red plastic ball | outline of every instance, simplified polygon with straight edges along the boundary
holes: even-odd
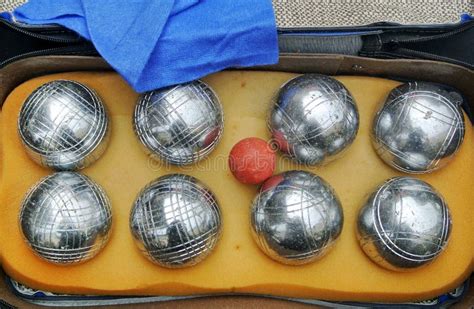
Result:
[[[235,177],[241,182],[247,184],[260,184],[272,175],[274,171],[276,158],[275,152],[267,142],[259,138],[251,137],[242,140],[235,144],[230,153],[229,158],[229,167]]]

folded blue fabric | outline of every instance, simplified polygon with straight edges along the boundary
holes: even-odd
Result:
[[[163,0],[157,1],[141,0],[31,0],[13,12],[17,21],[32,24],[46,24],[57,23],[77,32],[82,36],[91,41],[104,59],[127,80],[136,91],[141,92],[190,81],[230,67],[245,67],[258,65],[275,64],[278,60],[278,47],[276,27],[271,0]]]

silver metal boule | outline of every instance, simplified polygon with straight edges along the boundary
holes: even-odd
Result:
[[[317,74],[305,74],[292,79],[283,85],[276,96],[275,101],[270,111],[269,126],[273,138],[281,151],[301,164],[316,165],[324,164],[334,159],[355,140],[359,125],[359,116],[357,107],[352,96],[342,83],[331,77]]]
[[[372,129],[372,139],[375,150],[383,161],[398,170],[409,173],[429,173],[444,166],[455,156],[463,141],[465,130],[464,116],[461,107],[463,100],[462,95],[456,91],[441,85],[424,82],[411,82],[400,86],[391,91],[387,99],[379,108],[374,119]]]
[[[18,129],[20,137],[31,159],[41,165],[58,170],[75,170],[85,168],[98,159],[106,149],[108,141],[108,128],[109,122],[105,108],[101,100],[94,90],[78,82],[67,80],[55,80],[38,87],[25,101],[21,109],[18,120]]]
[[[27,243],[39,257],[56,264],[77,264],[91,259],[104,247],[108,240],[112,223],[112,214],[109,200],[102,188],[86,176],[73,172],[58,172],[42,179],[28,192],[22,203],[19,219],[21,231]]]
[[[341,232],[343,225],[343,213],[339,199],[330,185],[321,178],[311,173],[303,171],[289,171],[270,177],[263,185],[252,206],[251,213],[251,225],[254,238],[261,250],[269,257],[281,263],[292,265],[297,265],[309,263],[318,259],[325,255],[334,244]]]
[[[153,262],[163,267],[172,268],[186,267],[194,265],[206,258],[213,250],[217,243],[221,233],[221,215],[218,203],[214,195],[207,186],[197,179],[193,177],[181,174],[172,174],[161,177],[147,185],[140,193],[133,206],[130,217],[130,229],[141,252]]]
[[[160,159],[175,165],[185,165],[194,163],[206,157],[217,145],[223,132],[224,123],[222,107],[217,96],[209,86],[200,80],[193,82],[152,91],[140,96],[134,112],[133,123],[136,134],[143,145],[152,153],[157,155]]]
[[[397,271],[407,271],[420,267],[433,261],[445,248],[449,239],[451,228],[451,219],[448,207],[442,196],[431,186],[425,182],[411,177],[398,177],[387,180],[372,193],[363,207],[360,211],[357,226],[360,246],[370,259],[384,268]]]

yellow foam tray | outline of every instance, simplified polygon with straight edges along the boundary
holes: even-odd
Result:
[[[251,235],[249,223],[249,209],[258,187],[241,184],[235,180],[228,169],[227,156],[232,146],[242,138],[253,136],[269,139],[265,120],[272,96],[282,84],[296,74],[272,72],[226,71],[203,78],[217,93],[224,108],[225,126],[223,138],[213,153],[197,166],[183,168],[166,166],[147,157],[132,130],[132,115],[137,95],[117,74],[108,72],[86,72],[55,74],[32,79],[17,87],[8,97],[1,112],[1,131],[2,151],[0,197],[0,241],[1,263],[6,272],[15,279],[34,288],[64,293],[118,295],[183,295],[238,292],[333,300],[376,301],[404,301],[430,298],[448,291],[462,282],[473,270],[474,236],[472,202],[474,198],[473,136],[471,125],[468,121],[465,140],[457,157],[444,169],[429,175],[417,176],[435,186],[447,200],[452,214],[453,230],[447,250],[431,265],[410,273],[397,273],[380,268],[369,260],[358,246],[355,230],[356,216],[368,193],[385,179],[401,174],[390,168],[379,159],[372,148],[368,131],[376,107],[399,82],[389,80],[365,77],[338,77],[354,95],[360,114],[360,130],[354,143],[343,157],[323,167],[303,168],[279,156],[277,172],[293,169],[307,169],[323,177],[334,187],[342,202],[345,219],[343,231],[337,244],[329,254],[317,262],[303,266],[286,266],[273,261],[260,252]],[[99,255],[90,261],[76,266],[57,266],[38,259],[23,241],[18,224],[20,202],[28,188],[51,171],[35,164],[27,156],[21,144],[17,130],[17,118],[22,102],[37,86],[55,79],[74,79],[96,89],[107,107],[111,118],[111,139],[108,149],[101,159],[83,172],[103,186],[111,199],[114,223],[110,242]],[[223,235],[214,252],[200,264],[187,269],[165,269],[150,263],[136,248],[128,226],[130,209],[137,194],[147,183],[162,175],[177,172],[194,175],[211,187],[220,202],[223,218]]]

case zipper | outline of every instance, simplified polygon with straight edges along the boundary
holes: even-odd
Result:
[[[71,55],[78,54],[82,56],[89,55],[97,55],[97,51],[93,48],[86,45],[84,45],[82,50],[79,46],[73,46],[50,48],[41,50],[37,50],[17,55],[6,60],[0,63],[0,68],[1,68],[13,62],[26,58],[37,56],[60,55]]]
[[[470,22],[466,23],[462,26],[457,29],[455,29],[446,33],[443,33],[426,37],[417,38],[411,39],[397,40],[398,43],[418,43],[431,41],[435,40],[448,38],[456,35],[468,30],[474,26],[474,23]]]
[[[434,54],[426,52],[405,48],[398,48],[398,54],[394,54],[394,55],[398,55],[397,59],[398,58],[424,59],[436,61],[445,62],[451,63],[464,66],[469,68],[474,69],[474,64],[459,60],[441,56]]]
[[[399,24],[395,23],[385,22],[374,23],[369,25],[363,26],[344,26],[328,28],[329,27],[298,27],[286,28],[282,27],[278,28],[278,34],[288,34],[292,33],[297,34],[307,34],[316,33],[323,34],[327,33],[328,34],[336,32],[360,32],[383,31],[419,31],[420,29],[424,31],[432,31],[437,32],[444,31],[448,31],[457,27],[465,23],[470,22],[468,21],[458,23],[454,24],[442,24],[430,25],[426,24],[420,25],[407,25]]]
[[[470,69],[474,69],[474,59],[472,62],[469,54],[467,52],[463,58],[443,56],[442,47],[438,50],[427,50],[422,48],[422,45],[416,46],[418,44],[433,42],[449,39],[469,30],[474,27],[474,22],[470,21],[462,24],[455,29],[446,32],[427,35],[425,31],[418,32],[416,31],[387,31],[379,35],[365,37],[365,41],[364,46],[360,52],[360,56],[380,58],[401,59],[416,59],[440,61],[464,66]],[[409,38],[400,38],[403,36],[411,36],[417,37]]]
[[[31,26],[27,25],[23,26],[17,23],[8,21],[0,18],[0,24],[21,34],[29,38],[40,40],[46,42],[51,42],[50,46],[45,46],[46,48],[28,51],[15,55],[0,62],[0,68],[1,68],[15,61],[34,56],[61,55],[72,55],[76,54],[83,55],[96,55],[98,54],[92,44],[84,39],[74,32],[57,25],[49,25]],[[62,46],[55,47],[54,44],[61,44]]]
[[[28,30],[14,22],[9,22],[5,20],[0,18],[0,23],[18,32],[33,38],[40,39],[46,41],[54,42],[59,43],[74,43],[81,42],[83,39],[77,34],[64,28],[53,25],[44,26],[38,27],[28,27]],[[31,30],[36,30],[34,29],[40,30],[43,32],[47,32],[47,34],[41,33],[36,33]],[[66,36],[58,37],[58,32]]]

